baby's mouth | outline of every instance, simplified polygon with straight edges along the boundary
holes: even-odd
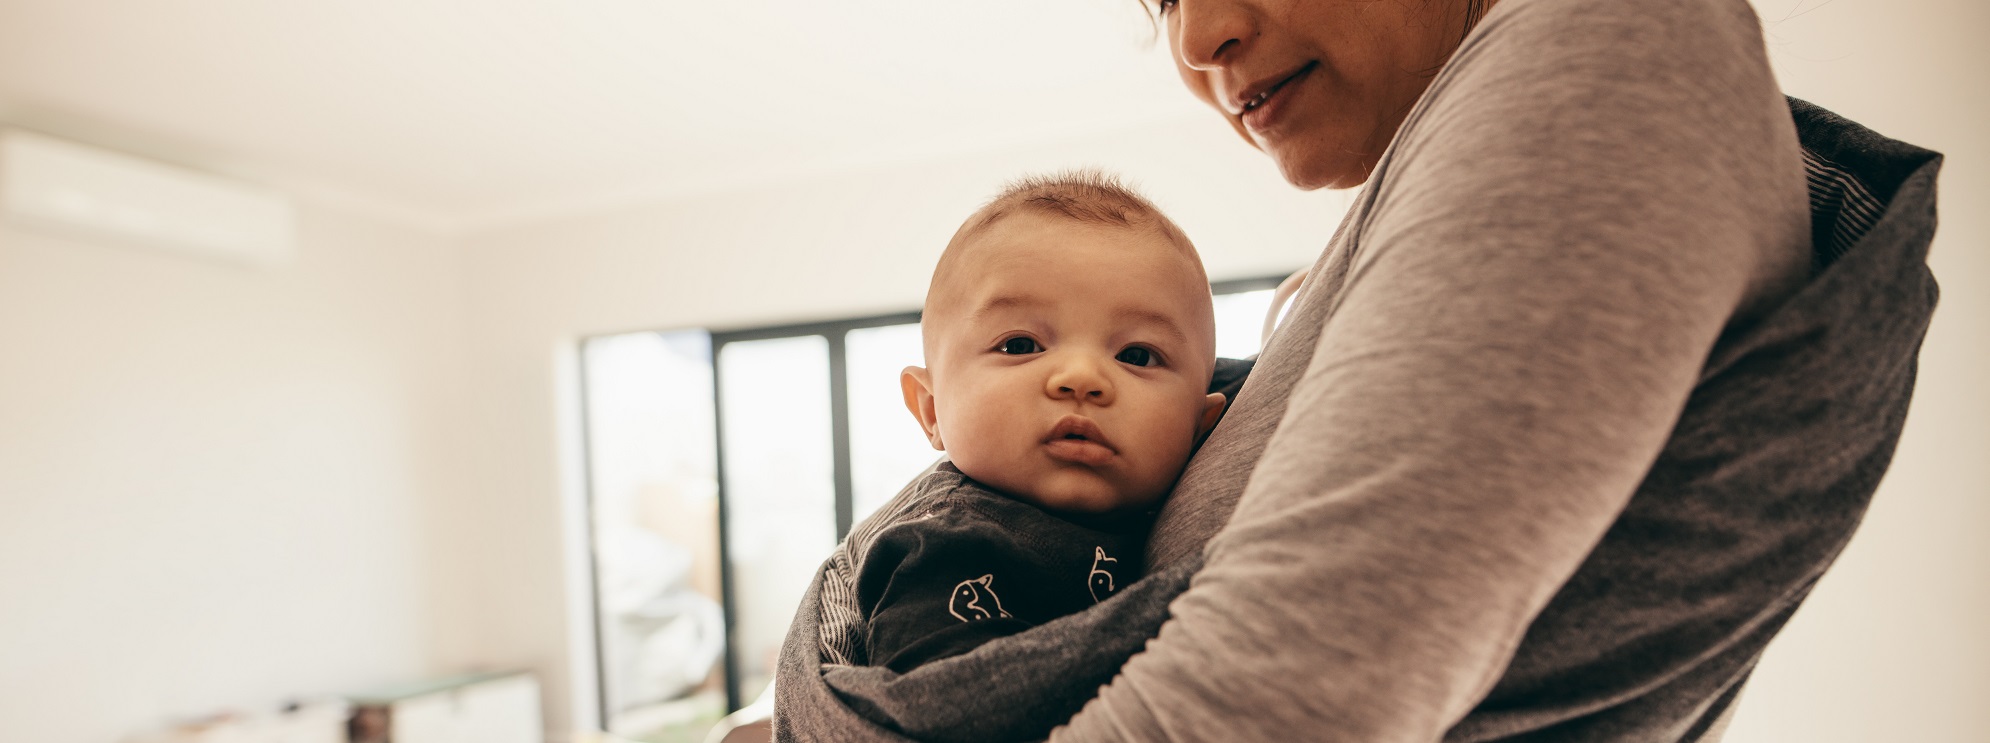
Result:
[[[1047,452],[1053,459],[1079,464],[1094,466],[1104,464],[1117,454],[1098,425],[1088,418],[1076,415],[1067,415],[1056,424],[1043,442]]]
[[[1044,441],[1046,443],[1062,440],[1079,441],[1087,441],[1110,449],[1111,445],[1098,425],[1089,418],[1073,414],[1065,416],[1058,421]]]

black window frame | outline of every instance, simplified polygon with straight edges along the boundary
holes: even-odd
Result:
[[[848,331],[920,322],[921,313],[916,311],[850,319],[712,332],[713,391],[718,514],[720,577],[726,641],[724,654],[727,707],[732,711],[742,707],[739,660],[737,656],[735,590],[729,541],[730,503],[725,464],[723,386],[718,369],[718,358],[724,346],[736,342],[819,336],[828,341],[829,389],[832,436],[832,468],[835,539],[839,544],[852,524],[854,508],[849,436],[848,391],[845,342]]]

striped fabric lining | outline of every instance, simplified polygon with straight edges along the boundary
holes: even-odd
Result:
[[[819,657],[822,664],[860,665],[860,660],[867,656],[863,647],[865,641],[862,618],[857,611],[857,604],[854,593],[854,573],[847,553],[840,547],[825,564],[819,608]]]
[[[958,472],[942,462],[924,472],[876,513],[857,524],[824,564],[819,603],[819,658],[823,664],[865,665],[868,661],[865,621],[855,594],[855,583],[862,566],[856,556],[868,554],[884,528],[922,517],[913,514],[929,497],[929,493],[945,490],[933,485],[958,485],[959,479],[946,477],[945,472]]]
[[[1829,235],[1814,234],[1813,274],[1819,272],[1836,261],[1869,232],[1883,214],[1884,203],[1873,195],[1867,185],[1848,170],[1806,148],[1803,153],[1813,218],[1813,230],[1822,233],[1828,228]]]

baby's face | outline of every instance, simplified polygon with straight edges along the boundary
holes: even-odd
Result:
[[[1212,299],[1199,269],[1165,237],[1152,229],[1100,226],[1023,211],[1002,217],[966,246],[945,286],[937,286],[926,317],[929,369],[908,368],[904,380],[908,400],[936,448],[944,449],[961,472],[1008,494],[1054,510],[1101,513],[1147,506],[1171,489],[1201,434],[1220,414],[1222,396],[1205,394],[1214,360]]]

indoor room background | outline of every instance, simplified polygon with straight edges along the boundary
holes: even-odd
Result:
[[[529,672],[545,740],[581,742],[604,728],[642,740],[690,740],[731,707],[751,702],[809,568],[847,525],[932,458],[894,395],[933,262],[960,220],[1013,176],[1087,165],[1119,172],[1148,194],[1194,238],[1225,303],[1225,351],[1251,353],[1270,282],[1312,263],[1352,194],[1298,191],[1187,94],[1134,0],[1020,0],[1008,3],[361,0],[0,0],[0,129],[239,184],[283,207],[284,247],[249,258],[217,256],[0,220],[0,741],[116,743],[186,720],[476,673]],[[1783,88],[1890,136],[1946,153],[1932,266],[1942,289],[1899,453],[1858,536],[1773,646],[1743,694],[1728,741],[1990,741],[1990,540],[1990,250],[1990,95],[1989,8],[1967,0],[1755,0]]]

